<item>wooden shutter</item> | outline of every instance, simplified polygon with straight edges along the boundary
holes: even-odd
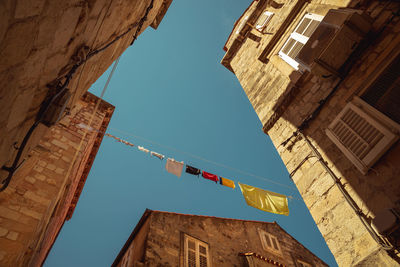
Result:
[[[261,32],[263,31],[268,23],[271,19],[273,15],[273,13],[268,11],[266,11],[262,13],[256,23],[256,29]]]
[[[207,247],[202,245],[199,242],[199,266],[202,267],[207,267],[208,265],[208,254]]]
[[[271,236],[271,240],[273,245],[273,249],[277,250],[278,251],[279,251],[278,242],[276,238]]]
[[[397,136],[383,126],[360,108],[349,102],[329,126],[325,133],[364,175],[368,170],[377,160],[396,140]]]
[[[187,252],[187,262],[188,267],[196,267],[196,245],[194,241],[190,240],[188,240],[187,243],[188,243]]]
[[[205,243],[192,237],[186,236],[185,237],[185,266],[188,267],[208,267],[210,266],[209,261],[209,252],[208,245]]]
[[[274,252],[281,253],[279,243],[277,238],[276,237],[261,229],[258,229],[261,240],[262,245],[264,249],[265,250]]]

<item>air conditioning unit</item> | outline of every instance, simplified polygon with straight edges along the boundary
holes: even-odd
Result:
[[[317,76],[331,76],[329,75],[341,76],[341,69],[344,65],[351,54],[357,48],[359,43],[364,39],[371,28],[372,24],[372,19],[366,14],[354,9],[331,9],[321,22],[295,59],[306,69]]]

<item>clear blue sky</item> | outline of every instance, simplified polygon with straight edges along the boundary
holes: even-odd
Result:
[[[44,265],[48,267],[110,266],[146,208],[173,212],[265,221],[276,221],[291,235],[331,266],[337,265],[294,185],[288,177],[287,171],[268,136],[261,131],[262,125],[235,76],[219,63],[224,54],[222,48],[235,22],[251,2],[251,0],[174,0],[157,31],[148,28],[123,55],[109,86],[104,99],[117,107],[107,131],[129,141],[204,170],[247,184],[295,197],[289,202],[290,216],[272,214],[247,206],[238,186],[235,190],[184,173],[180,179],[164,170],[165,163],[142,152],[105,137],[96,158],[72,219],[65,224]],[[91,92],[99,95],[108,75],[110,69],[92,87]],[[287,185],[293,189],[272,183],[262,177]],[[260,177],[256,177],[244,173],[249,173]]]

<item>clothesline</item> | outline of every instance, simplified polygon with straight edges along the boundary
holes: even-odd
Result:
[[[285,215],[289,215],[288,202],[288,198],[293,200],[293,197],[284,195],[237,182],[240,188],[240,190],[248,205],[267,212]],[[221,184],[221,185],[235,189],[235,182],[227,178],[207,172],[186,164],[186,168],[185,172],[189,174],[199,176],[200,174],[204,178]],[[118,137],[108,133],[104,133],[105,136],[112,138],[119,142],[131,147],[137,147],[138,150],[144,153],[149,154],[154,157],[156,157],[162,161],[164,160],[165,156],[157,152],[148,149],[142,146],[136,145]],[[166,171],[178,177],[181,177],[184,166],[185,165],[183,161],[178,161],[172,158],[168,158],[165,167]],[[85,124],[80,123],[76,126],[91,131],[102,132]]]
[[[236,168],[231,167],[214,161],[208,160],[204,158],[175,148],[170,146],[163,145],[154,141],[141,137],[125,131],[120,130],[115,128],[109,127],[112,130],[128,136],[144,140],[145,141],[167,149],[173,150],[180,153],[185,154],[192,157],[215,165],[227,169],[240,173],[247,176],[251,176],[255,178],[275,184],[284,187],[288,188],[297,192],[297,189],[291,186],[280,183],[267,178],[256,175],[248,172],[242,171]]]
[[[240,189],[245,200],[248,205],[264,211],[289,216],[288,200],[288,196],[255,187],[238,182]],[[235,183],[234,181],[215,174],[210,173],[192,166],[186,164],[186,173],[197,176],[201,175],[204,178],[221,184],[221,185],[235,189]],[[178,161],[172,158],[168,158],[165,167],[166,171],[180,178],[185,164],[183,161]],[[163,161],[165,156],[159,153],[150,150],[141,146],[137,146],[138,150],[144,153],[149,154]],[[106,136],[113,138],[119,142],[132,147],[135,145],[116,136],[106,133]]]

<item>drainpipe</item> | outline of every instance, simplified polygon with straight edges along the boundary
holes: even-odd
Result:
[[[394,248],[393,246],[380,236],[368,222],[367,217],[362,211],[357,204],[344,187],[340,180],[332,170],[327,164],[327,163],[317,149],[303,133],[302,131],[298,130],[298,134],[303,138],[309,147],[312,151],[313,155],[317,158],[318,161],[327,172],[334,182],[337,187],[340,191],[344,197],[346,201],[351,207],[354,211],[372,237],[384,250],[393,250]]]

